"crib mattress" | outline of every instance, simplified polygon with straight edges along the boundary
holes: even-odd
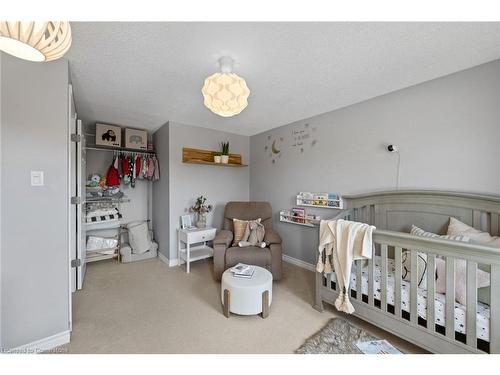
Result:
[[[490,310],[488,305],[478,302],[477,309],[477,317],[476,322],[477,338],[489,342],[489,328]],[[395,287],[395,278],[394,280],[395,269],[394,260],[388,258],[387,303],[394,306],[395,295],[394,291]],[[445,316],[445,294],[435,293],[435,323],[442,326],[446,325]],[[455,331],[464,334],[466,333],[466,307],[455,301]],[[374,260],[375,264],[374,271],[375,282],[373,295],[376,300],[380,300],[381,296],[381,258],[377,255]],[[426,319],[427,313],[427,290],[418,287],[417,310],[419,317]],[[401,308],[403,311],[410,312],[410,283],[402,279],[401,302]],[[362,268],[362,294],[368,295],[368,266]],[[356,266],[353,266],[353,270],[351,274],[350,285],[352,290],[356,291]],[[336,281],[334,272],[332,275],[332,281]]]

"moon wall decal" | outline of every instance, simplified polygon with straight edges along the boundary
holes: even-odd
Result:
[[[281,150],[279,150],[276,146],[276,140],[274,140],[272,144],[272,152],[275,154],[279,154]]]

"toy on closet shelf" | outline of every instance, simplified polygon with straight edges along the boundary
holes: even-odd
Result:
[[[99,180],[98,186],[102,189],[106,189],[105,188],[107,185],[107,181],[106,176],[101,176]]]
[[[100,180],[100,176],[96,174],[95,174],[91,176],[89,180],[87,180],[87,184],[85,185],[88,187],[98,187],[99,185]]]

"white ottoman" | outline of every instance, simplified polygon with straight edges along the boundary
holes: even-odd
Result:
[[[232,273],[228,270],[223,273],[221,285],[221,298],[225,317],[229,317],[230,312],[241,315],[254,315],[262,313],[262,317],[265,318],[269,315],[269,310],[272,300],[272,274],[264,268],[255,266],[255,271],[251,279],[234,277]]]

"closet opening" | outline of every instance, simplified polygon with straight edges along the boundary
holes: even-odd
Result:
[[[85,288],[85,280],[88,275],[88,267],[97,262],[105,261],[120,264],[157,257],[158,244],[154,241],[152,207],[152,182],[160,180],[160,164],[153,147],[152,138],[146,130],[125,128],[115,125],[92,123],[84,124],[76,117],[76,113],[70,117],[75,121],[70,121],[71,133],[71,164],[72,168],[70,172],[72,200],[71,249],[71,286],[72,292]]]

